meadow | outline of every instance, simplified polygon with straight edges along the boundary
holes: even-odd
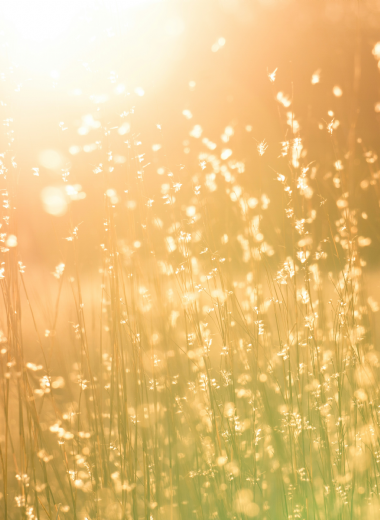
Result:
[[[332,84],[313,132],[304,132],[289,82],[288,94],[277,86],[279,72],[274,68],[262,73],[282,138],[258,139],[259,123],[229,119],[211,136],[201,110],[195,116],[190,101],[172,118],[182,134],[176,139],[158,122],[145,129],[142,87],[136,87],[104,113],[102,96],[91,98],[93,110],[81,118],[72,133],[66,120],[55,121],[56,149],[66,137],[96,135],[91,143],[70,144],[70,164],[61,164],[58,152],[42,155],[39,163],[26,171],[17,141],[17,98],[12,94],[2,108],[4,114],[0,168],[1,219],[0,318],[0,517],[5,519],[52,520],[247,520],[330,520],[377,519],[380,512],[380,437],[378,260],[379,166],[375,148],[356,130],[355,107],[345,111],[338,103],[347,94],[339,84]],[[366,59],[380,63],[380,43],[374,42]],[[307,79],[311,89],[323,82],[323,74],[318,69]],[[220,37],[211,52],[221,52],[228,41]],[[199,87],[194,80],[185,84],[190,93]],[[111,90],[118,83],[111,72]]]

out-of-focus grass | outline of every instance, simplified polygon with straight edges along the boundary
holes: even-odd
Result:
[[[49,309],[49,329],[44,328],[40,305],[28,292],[28,271],[19,258],[17,244],[16,176],[10,152],[3,159],[3,211],[8,227],[2,236],[4,260],[1,269],[2,308],[1,365],[1,427],[0,450],[3,519],[113,519],[332,519],[377,518],[379,513],[379,354],[374,321],[378,307],[366,282],[366,263],[363,252],[372,242],[366,235],[369,214],[357,210],[357,189],[377,197],[377,158],[359,143],[355,153],[364,163],[361,179],[352,181],[352,159],[334,138],[338,125],[332,119],[322,128],[335,155],[328,172],[319,166],[320,157],[309,157],[294,115],[284,97],[280,100],[280,114],[288,127],[266,184],[271,189],[252,188],[244,161],[234,157],[234,126],[226,126],[218,147],[203,135],[201,128],[191,124],[190,133],[197,160],[193,171],[160,166],[158,171],[144,173],[144,145],[132,131],[126,136],[127,155],[115,181],[109,167],[97,168],[105,191],[101,207],[103,230],[96,232],[100,243],[99,273],[83,277],[85,253],[81,247],[81,229],[73,208],[81,188],[68,186],[70,234],[66,238],[62,264],[57,265]],[[257,156],[266,156],[268,143],[250,140]],[[104,143],[104,163],[112,167],[114,158]],[[45,287],[40,285],[39,303],[43,300]],[[110,179],[124,189],[115,190]]]

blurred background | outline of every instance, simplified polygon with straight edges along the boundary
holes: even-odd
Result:
[[[370,374],[377,367],[378,331],[375,314],[379,309],[380,196],[378,155],[380,148],[380,0],[4,0],[0,2],[0,274],[5,312],[0,312],[0,340],[9,378],[15,355],[23,341],[40,413],[44,405],[43,428],[57,420],[47,408],[51,369],[60,389],[71,380],[70,389],[59,404],[68,420],[88,382],[99,390],[100,411],[110,411],[107,451],[111,441],[113,396],[124,379],[137,390],[142,378],[136,358],[155,351],[172,360],[160,390],[170,386],[171,363],[179,396],[188,382],[182,355],[188,350],[189,383],[195,375],[198,361],[209,351],[213,335],[212,364],[226,370],[220,395],[234,395],[232,346],[252,353],[255,378],[237,379],[238,385],[272,383],[272,367],[289,359],[289,376],[283,374],[286,402],[290,386],[305,373],[305,407],[321,411],[316,428],[285,406],[278,416],[279,430],[263,421],[265,436],[269,426],[282,439],[296,424],[295,443],[301,430],[315,430],[315,447],[322,456],[328,453],[323,422],[329,416],[342,433],[331,442],[331,455],[338,453],[344,469],[345,447],[353,458],[353,491],[357,481],[360,505],[377,496],[366,462],[361,474],[357,426],[366,400],[375,407],[363,374],[347,393],[343,412],[333,384],[327,389],[333,352],[338,364],[331,369],[340,392],[351,368],[353,380],[360,342]],[[10,417],[0,422],[21,441],[22,400],[18,366],[9,403]],[[281,496],[287,486],[295,516],[303,514],[287,475],[295,472],[290,441],[290,462],[280,491],[275,483],[267,499],[282,508]],[[349,479],[335,480],[336,496],[325,475],[317,485],[321,498],[339,496],[354,510],[354,494],[348,499]],[[172,449],[163,427],[147,438],[152,448],[162,442],[162,453]],[[285,469],[283,448],[262,474],[277,480],[274,471]],[[151,356],[144,367],[156,400],[156,357]],[[17,471],[16,490],[31,466],[27,455]],[[283,338],[263,331],[278,330],[279,298],[287,303],[279,312],[284,328]],[[245,393],[255,424],[258,399]],[[346,261],[353,275],[334,285]],[[297,371],[291,372],[290,349],[297,344]],[[262,453],[272,459],[276,441],[268,439]],[[97,377],[96,385],[86,373],[84,352]],[[307,472],[305,459],[297,472],[303,490]],[[265,457],[254,449],[241,467]],[[181,466],[187,474],[188,444],[183,444]],[[313,271],[318,303],[309,303]],[[270,412],[280,402],[272,391],[267,401]],[[89,424],[93,423],[90,400],[85,392]],[[349,355],[339,360],[346,336]],[[336,418],[326,408],[337,399]],[[155,463],[144,455],[148,476]],[[91,493],[89,511],[100,500]],[[38,443],[30,433],[30,454]],[[50,369],[41,380],[39,374],[43,364]],[[205,411],[199,424],[216,413]],[[338,296],[338,306],[323,307]],[[319,350],[323,356],[321,372],[317,361]],[[330,475],[330,457],[323,464]],[[62,459],[57,474],[66,472]],[[143,431],[148,431],[144,407]],[[112,384],[103,387],[107,373]],[[124,375],[123,350],[128,367]],[[120,418],[126,415],[122,401]],[[256,482],[256,466],[250,482]],[[309,513],[311,497],[304,510]]]
[[[192,176],[199,168],[199,152],[211,150],[214,142],[217,155],[227,146],[233,150],[234,158],[246,162],[245,183],[253,192],[268,193],[277,200],[272,186],[275,164],[281,152],[281,142],[291,137],[284,112],[292,110],[310,160],[317,160],[322,177],[329,175],[333,162],[350,154],[355,189],[365,177],[362,158],[351,159],[359,136],[366,151],[375,154],[379,146],[379,126],[380,108],[378,56],[375,51],[380,28],[380,2],[341,0],[183,0],[25,1],[2,2],[0,87],[3,127],[1,148],[17,163],[17,233],[20,252],[25,263],[53,268],[64,256],[63,240],[78,224],[81,237],[81,259],[87,270],[96,265],[102,236],[102,204],[105,190],[111,190],[121,207],[133,209],[133,201],[128,204],[131,179],[131,156],[142,155],[148,199],[160,197],[160,186],[171,172],[188,191]],[[378,202],[365,193],[359,204],[374,208],[367,233],[378,241]],[[325,126],[337,120],[334,147]],[[264,140],[269,146],[262,158],[256,147]],[[9,143],[10,125],[15,139]],[[275,82],[267,76],[275,72]]]

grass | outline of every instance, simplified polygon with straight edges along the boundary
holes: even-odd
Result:
[[[128,158],[117,174],[125,192],[122,196],[112,189],[108,169],[95,174],[104,187],[101,208],[105,228],[99,232],[99,274],[83,276],[81,234],[71,201],[67,221],[70,228],[63,257],[52,279],[54,295],[49,329],[45,332],[40,310],[27,290],[32,280],[9,236],[17,236],[17,185],[10,152],[4,158],[3,216],[8,218],[3,240],[2,300],[0,477],[2,518],[99,520],[108,519],[195,519],[376,519],[379,511],[380,418],[378,377],[379,353],[375,323],[378,306],[368,292],[365,251],[371,240],[364,235],[368,216],[359,211],[352,194],[347,191],[351,163],[338,148],[333,120],[322,129],[334,155],[329,176],[314,157],[308,157],[293,114],[277,158],[268,174],[269,193],[251,187],[244,163],[206,141],[201,144],[193,130],[192,147],[197,150],[195,174],[163,168],[162,184],[157,188],[157,173],[141,170],[141,153],[131,133],[127,136]],[[365,164],[361,187],[377,193],[376,163],[370,159]],[[267,153],[267,143],[250,143],[259,158]],[[234,128],[229,126],[223,134],[233,143]],[[280,104],[280,116],[286,119],[285,110]],[[360,157],[373,157],[360,150]]]

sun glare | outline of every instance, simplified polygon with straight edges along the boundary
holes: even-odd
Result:
[[[84,12],[87,2],[79,0],[35,0],[31,1],[23,0],[13,0],[9,2],[6,2],[3,8],[4,18],[16,32],[15,36],[21,40],[26,40],[30,42],[46,42],[58,39],[69,30],[75,18]]]
[[[77,57],[87,51],[88,47],[100,40],[104,39],[109,40],[123,33],[122,27],[131,25],[139,14],[140,10],[154,4],[161,3],[162,0],[122,0],[118,2],[93,2],[89,0],[13,0],[5,3],[3,9],[0,35],[8,48],[9,57],[15,60],[17,65],[36,74],[41,72],[52,71],[51,76],[57,80],[59,76],[59,68],[67,66],[77,59]],[[180,35],[183,31],[183,22],[181,18],[174,17],[166,22],[166,32],[174,36]],[[149,32],[146,42],[149,46]]]

